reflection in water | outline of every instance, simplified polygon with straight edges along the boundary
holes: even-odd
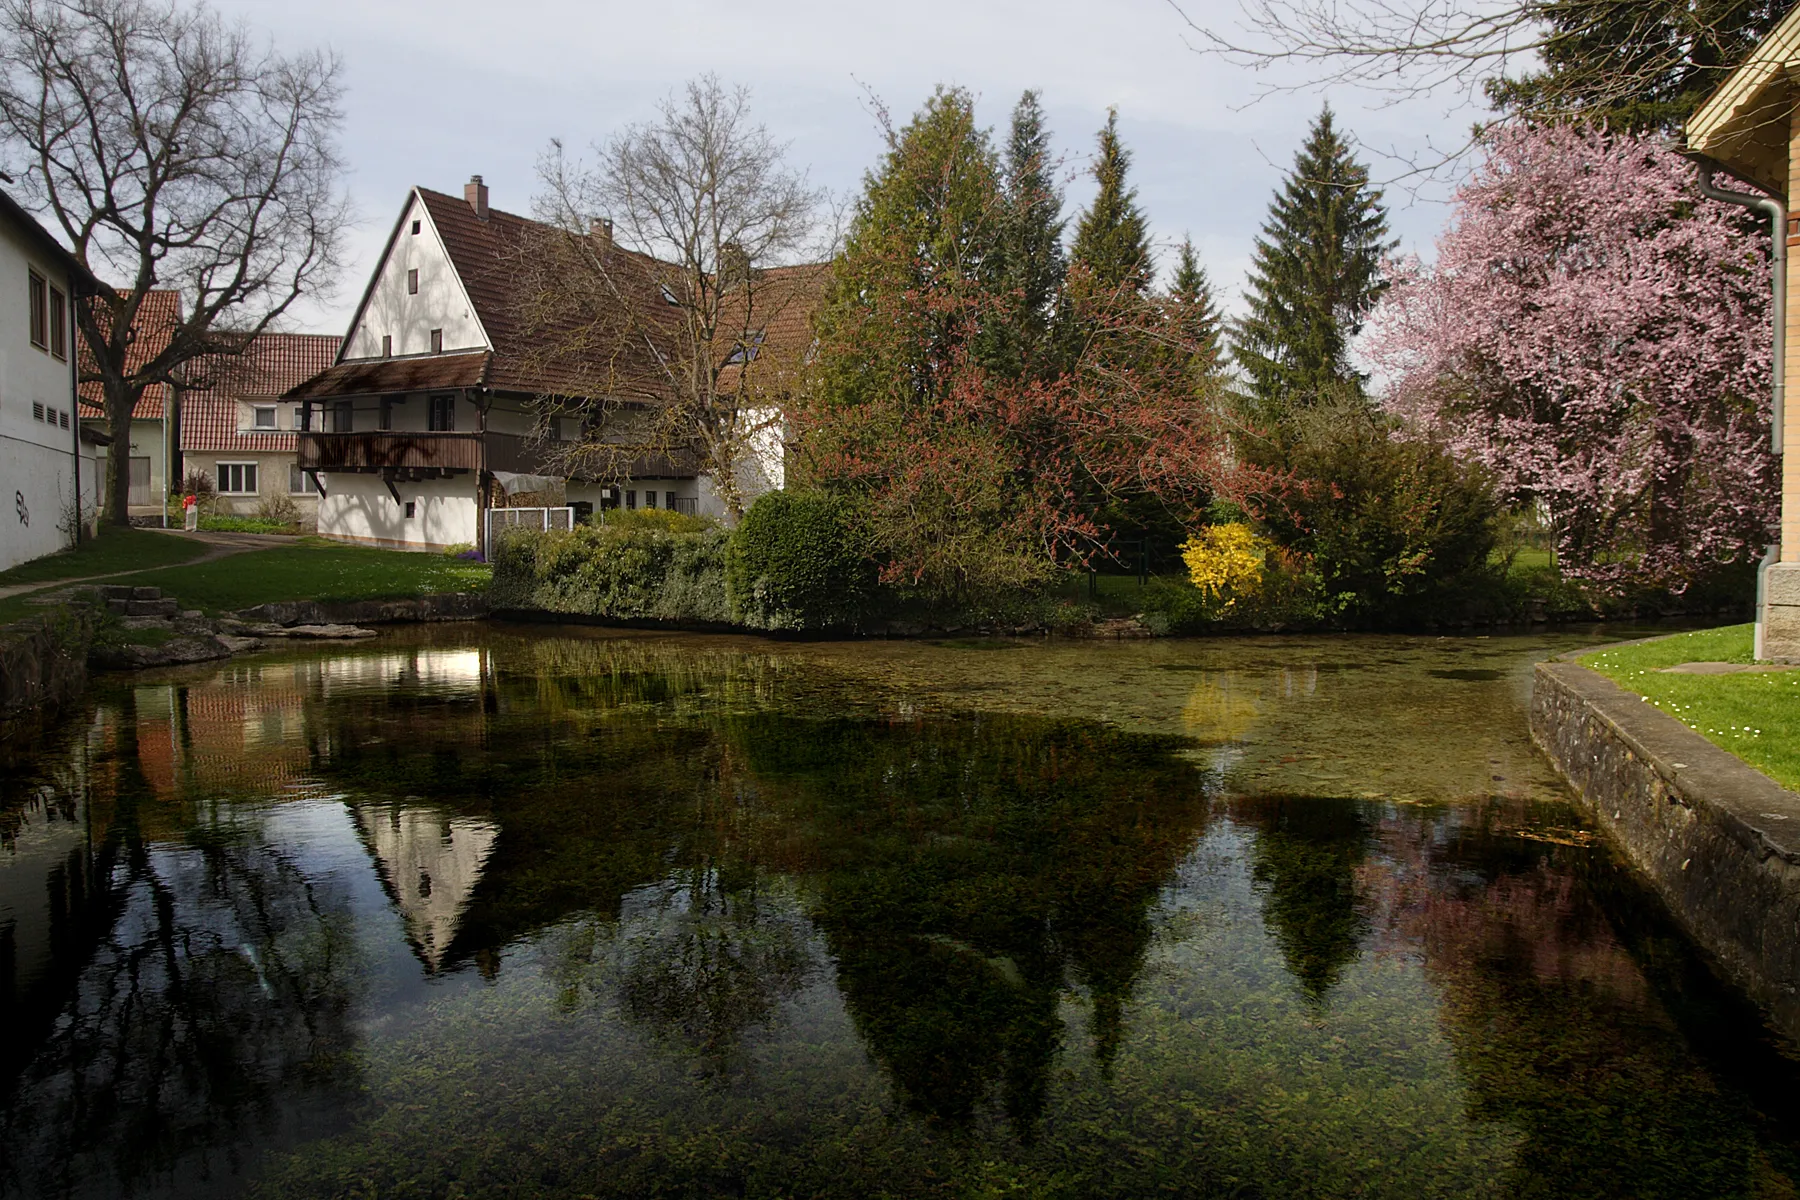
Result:
[[[1530,793],[1511,739],[1390,745],[1456,783],[1447,803],[1422,808],[1363,798],[1394,770],[1345,779],[1388,698],[1437,687],[1460,712],[1518,715],[1513,661],[1390,640],[1353,662],[1354,642],[1249,646],[1234,664],[1217,645],[1022,649],[1002,656],[948,647],[814,647],[685,638],[526,638],[438,629],[341,652],[253,658],[108,690],[31,771],[0,779],[0,992],[11,1038],[0,1039],[0,1195],[404,1195],[1661,1196],[1794,1194],[1800,1076],[1555,792]],[[1022,700],[1078,678],[1077,715]],[[1316,778],[1319,786],[1244,794],[1234,781]],[[1011,681],[978,693],[999,711],[961,711],[977,674]],[[1152,722],[1106,719],[1161,696]],[[1335,646],[1330,671],[1305,656]]]
[[[1348,964],[1355,960],[1369,925],[1364,903],[1357,894],[1357,876],[1370,840],[1369,820],[1360,804],[1335,798],[1249,800],[1233,806],[1234,815],[1251,821],[1257,830],[1251,861],[1253,878],[1264,894],[1264,919],[1280,946],[1290,973],[1311,1002],[1322,1004]]]

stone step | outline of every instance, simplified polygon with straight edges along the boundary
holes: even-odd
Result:
[[[130,599],[137,601],[157,601],[163,597],[159,587],[131,587]]]
[[[176,599],[144,598],[134,598],[126,602],[126,614],[135,617],[155,616],[174,617],[180,608]],[[155,591],[157,589],[139,589]]]
[[[99,595],[104,601],[125,600],[131,600],[133,588],[128,585],[101,585],[96,589]]]

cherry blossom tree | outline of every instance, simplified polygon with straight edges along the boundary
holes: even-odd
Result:
[[[1400,264],[1392,291],[1377,311],[1365,349],[1385,380],[1384,405],[1465,457],[1485,464],[1508,502],[1537,508],[1551,523],[1562,573],[1614,589],[1643,585],[1680,592],[1726,565],[1759,558],[1778,508],[1777,465],[1770,451],[1770,293],[1766,238],[1737,208],[1699,197],[1690,164],[1651,141],[1559,125],[1497,127],[1484,136],[1485,161],[1457,194],[1455,217],[1439,243],[1436,265]]]

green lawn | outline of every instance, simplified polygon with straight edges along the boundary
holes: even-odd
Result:
[[[58,581],[182,563],[200,556],[212,548],[208,545],[181,537],[139,529],[103,526],[98,537],[84,542],[79,549],[63,551],[24,563],[0,573],[0,586]]]
[[[1661,674],[1658,669],[1693,661],[1752,663],[1753,626],[1746,624],[1671,636],[1585,655],[1580,662],[1647,700],[1789,788],[1800,789],[1800,670],[1711,676]]]
[[[344,545],[306,536],[289,545],[237,554],[207,563],[155,571],[132,577],[134,585],[162,587],[186,606],[214,613],[233,611],[271,601],[298,600],[339,601],[394,598],[434,593],[484,591],[492,573],[487,565],[437,554],[400,552]]]

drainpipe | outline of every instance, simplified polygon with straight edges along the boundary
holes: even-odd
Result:
[[[1778,458],[1783,455],[1785,414],[1785,341],[1787,209],[1778,199],[1719,188],[1713,181],[1718,164],[1702,158],[1698,163],[1698,186],[1701,193],[1709,198],[1759,211],[1770,218],[1773,228],[1771,247],[1772,298],[1771,311],[1773,330],[1771,353],[1772,389],[1771,438],[1773,452]],[[1753,654],[1758,661],[1764,658],[1764,634],[1765,576],[1770,566],[1780,560],[1781,548],[1778,542],[1768,548],[1758,570],[1757,601]]]

